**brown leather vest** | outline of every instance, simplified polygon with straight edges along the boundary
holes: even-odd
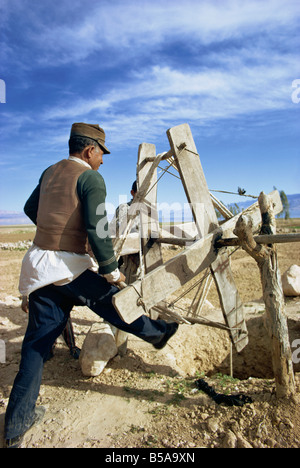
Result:
[[[74,161],[67,160],[63,160],[47,169],[43,176],[40,189],[40,194],[37,218],[37,229],[34,244],[45,250],[62,251],[68,251],[80,254],[85,254],[88,250],[87,234],[82,214],[81,203],[77,194],[77,182],[80,175],[89,168]]]

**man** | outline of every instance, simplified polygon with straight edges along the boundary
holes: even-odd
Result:
[[[26,432],[42,418],[43,410],[36,407],[42,376],[43,366],[55,341],[65,328],[71,311],[74,305],[82,305],[87,306],[106,321],[119,329],[132,334],[152,344],[157,349],[163,348],[171,336],[177,331],[178,325],[160,320],[154,321],[144,315],[129,325],[122,321],[112,305],[112,297],[119,289],[114,285],[125,281],[124,275],[120,273],[108,232],[105,208],[106,187],[102,176],[97,172],[103,161],[103,155],[110,153],[105,145],[105,132],[97,125],[77,123],[72,126],[69,143],[69,159],[64,159],[43,172],[38,185],[26,203],[24,211],[37,226],[36,234],[33,245],[26,254],[23,260],[19,287],[21,294],[29,296],[29,314],[28,327],[23,341],[20,368],[14,383],[5,417],[5,436],[7,448],[19,448]],[[89,244],[97,261],[98,266],[88,252]]]
[[[110,224],[110,233],[117,237],[120,235],[127,224],[128,217],[128,213],[129,209],[132,204],[137,193],[137,185],[136,180],[132,185],[130,193],[132,198],[128,203],[124,203],[118,206],[115,215]],[[139,268],[140,264],[140,257],[139,252],[121,256],[118,263],[120,271],[125,275],[127,280],[127,284],[130,284],[137,280],[140,272]],[[138,215],[134,220],[131,229],[131,233],[140,233],[140,216]]]
[[[133,202],[135,197],[137,193],[137,183],[138,182],[134,181],[130,192],[132,199],[127,203],[120,204],[116,210],[115,215],[110,224],[110,232],[118,237],[122,231],[126,226],[128,218],[128,212],[129,208]],[[140,219],[137,215],[133,222],[130,232],[135,233],[140,231]]]
[[[137,192],[137,184],[135,180],[133,184],[130,192],[132,199],[127,203],[120,204],[117,208],[114,216],[109,226],[109,231],[112,236],[119,237],[127,225],[129,208],[133,202]],[[140,261],[140,256],[139,252],[131,253],[132,254],[122,255],[119,259],[118,264],[119,270],[123,273],[126,278],[127,284],[131,284],[138,279],[140,271],[139,269]],[[112,330],[118,344],[118,351],[119,355],[123,356],[127,353],[128,338],[128,334],[116,329],[112,326]],[[134,220],[130,233],[139,233],[140,229],[140,216],[138,215]]]

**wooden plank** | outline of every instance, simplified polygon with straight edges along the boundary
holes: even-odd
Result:
[[[138,253],[140,249],[140,234],[138,233],[129,233],[126,238],[121,251],[119,252],[119,256],[129,255],[131,254]],[[116,236],[111,236],[113,242],[116,242],[118,238],[114,237]]]
[[[205,236],[219,226],[216,214],[193,137],[188,123],[172,128],[167,132],[171,147],[173,150],[177,166],[185,189],[186,195],[191,207],[196,225],[200,235]],[[237,328],[237,324],[240,324],[241,332],[247,331],[243,307],[231,270],[228,254],[225,250],[211,263],[211,271],[216,284],[225,321],[230,328]],[[248,343],[248,338],[245,333],[241,333],[243,339],[235,332],[230,331],[230,336],[238,352],[242,350]],[[187,146],[180,150],[185,142]],[[231,314],[232,310],[235,310],[235,314]]]
[[[159,266],[163,264],[162,250],[161,245],[153,242],[149,243],[150,239],[159,235],[159,229],[160,231],[157,209],[157,168],[153,173],[153,174],[149,183],[150,188],[146,194],[143,205],[144,209],[140,210],[141,237],[141,244],[144,266],[144,273],[148,273]],[[156,160],[156,150],[155,145],[144,143],[139,146],[138,160],[137,179],[138,187],[142,186],[145,179],[151,167],[151,162]],[[152,319],[158,319],[158,312],[151,308],[150,315]]]
[[[188,124],[184,124],[167,130],[167,134],[175,158],[176,166],[178,169],[187,198],[191,208],[195,224],[201,237],[218,228],[219,225],[208,188],[198,153]]]
[[[240,352],[248,343],[247,328],[245,320],[245,316],[244,307],[237,289],[235,283],[230,264],[230,260],[226,251],[224,251],[219,253],[218,258],[212,263],[211,268],[212,274],[215,281],[225,322],[231,329],[230,334],[237,351]],[[238,328],[241,331],[234,330]]]
[[[214,231],[187,248],[178,255],[149,273],[144,277],[143,282],[138,281],[119,292],[113,298],[113,303],[121,318],[129,324],[145,313],[144,305],[149,310],[157,304],[165,299],[180,288],[189,281],[210,266],[212,262],[216,259],[218,254],[214,246],[216,239],[220,237],[231,237],[240,215],[240,213],[220,226]],[[260,210],[257,202],[243,212],[251,218],[254,232],[258,230],[261,223],[261,219]],[[275,215],[279,213],[283,210],[278,191],[273,191],[270,196],[274,204]]]
[[[153,173],[149,183],[150,188],[152,188],[146,195],[144,199],[144,209],[142,209],[140,213],[142,250],[145,268],[145,272],[148,273],[159,266],[163,263],[161,245],[155,242],[150,248],[148,242],[151,236],[158,236],[159,230],[160,230],[157,209],[157,169]],[[138,188],[142,186],[145,179],[153,163],[147,161],[156,157],[156,150],[155,145],[144,143],[139,146],[138,161],[137,178]]]
[[[214,206],[219,212],[220,214],[224,216],[225,219],[229,219],[233,217],[234,216],[223,203],[216,198],[211,192],[210,195]]]

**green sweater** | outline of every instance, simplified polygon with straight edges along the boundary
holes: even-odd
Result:
[[[105,208],[106,190],[104,179],[97,171],[92,170],[88,170],[79,176],[77,183],[77,193],[82,206],[84,222],[89,242],[94,255],[98,263],[100,274],[108,274],[115,270],[118,266],[115,256],[111,239],[109,235],[108,228],[107,216]],[[32,193],[25,205],[24,210],[25,214],[31,219],[34,224],[37,224],[37,216],[41,183],[43,178],[44,172],[41,177],[38,185]]]

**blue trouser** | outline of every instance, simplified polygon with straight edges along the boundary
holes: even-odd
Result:
[[[129,325],[119,317],[112,304],[112,297],[118,290],[115,286],[111,285],[103,278],[87,269],[82,275],[72,282],[63,286],[50,285],[34,291],[29,297],[29,318],[28,327],[23,341],[20,368],[14,383],[5,417],[5,439],[12,439],[26,432],[31,426],[34,420],[36,401],[38,397],[42,378],[43,366],[55,341],[64,330],[71,311],[74,305],[87,306],[106,321],[119,329],[134,335],[150,343],[155,344],[161,340],[166,331],[166,322],[159,320],[153,320],[144,315]]]

